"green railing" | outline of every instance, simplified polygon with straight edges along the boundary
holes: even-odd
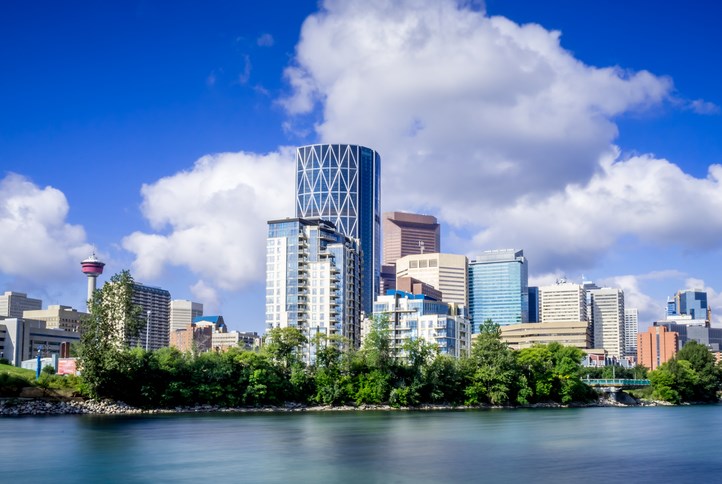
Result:
[[[588,385],[593,386],[605,387],[609,386],[620,387],[630,387],[649,386],[651,382],[647,379],[583,379],[582,381]]]

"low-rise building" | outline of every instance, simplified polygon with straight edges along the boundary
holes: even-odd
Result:
[[[592,333],[590,325],[587,321],[566,321],[564,322],[553,322],[531,323],[501,326],[501,339],[507,343],[511,349],[528,348],[537,344],[546,344],[554,342],[567,346],[573,346],[582,349],[590,349],[592,342]]]
[[[80,332],[82,321],[90,315],[85,312],[79,311],[68,306],[58,305],[50,305],[47,309],[27,310],[23,311],[23,318],[35,320],[44,321],[47,329],[60,329],[73,332]]]
[[[637,363],[646,367],[652,371],[673,357],[677,352],[679,348],[679,334],[669,330],[664,326],[650,326],[647,332],[638,334],[637,352]]]
[[[39,351],[42,357],[60,354],[61,343],[76,343],[80,341],[80,333],[58,329],[47,329],[45,321],[29,320],[22,318],[8,318],[0,320],[0,356],[9,360],[12,365],[19,366],[23,360],[27,360],[35,357]]]

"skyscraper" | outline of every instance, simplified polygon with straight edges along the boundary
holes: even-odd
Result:
[[[556,284],[539,287],[540,303],[540,322],[588,321],[587,309],[586,292],[583,286],[579,284],[561,282]]]
[[[625,352],[626,356],[637,356],[638,330],[638,309],[634,308],[625,308],[624,312],[625,324]]]
[[[528,322],[528,272],[527,261],[523,254],[523,250],[505,249],[499,250],[486,251],[469,262],[469,309],[474,333],[478,333],[480,327],[488,318],[500,325],[518,324]]]
[[[316,334],[345,336],[353,346],[358,347],[360,340],[360,318],[361,306],[358,289],[360,282],[360,259],[357,239],[348,237],[335,230],[332,223],[317,219],[308,220],[296,218],[268,222],[266,298],[266,329],[291,327],[298,328],[310,339]],[[308,361],[314,361],[313,348],[310,343],[304,357]]]
[[[203,316],[203,304],[186,300],[172,300],[170,304],[170,329],[171,333],[176,330],[181,329],[185,329],[188,325],[193,323],[196,318]]]
[[[393,264],[398,259],[407,255],[440,252],[440,226],[435,216],[399,212],[384,212],[382,228],[383,234],[383,264]]]
[[[374,299],[379,291],[379,279],[381,267],[380,224],[380,156],[374,150],[362,146],[342,144],[317,144],[297,148],[296,161],[296,217],[305,219],[318,218],[332,222],[339,233],[360,241],[362,263],[361,282],[362,309],[370,315]]]
[[[0,315],[9,318],[23,318],[24,311],[31,310],[41,310],[42,306],[42,302],[40,299],[28,298],[26,293],[8,291],[1,295],[0,296]]]
[[[677,313],[681,315],[689,315],[694,320],[704,320],[709,323],[710,310],[709,310],[707,294],[706,292],[697,290],[685,290],[681,291],[678,291],[675,298]]]
[[[604,349],[608,356],[619,359],[624,356],[625,342],[624,331],[625,327],[624,306],[624,293],[621,289],[613,288],[602,288],[589,290],[591,301],[591,319],[594,337],[594,347]]]

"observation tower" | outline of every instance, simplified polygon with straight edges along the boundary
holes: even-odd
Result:
[[[105,263],[96,258],[95,254],[94,252],[91,256],[81,262],[82,271],[88,278],[87,306],[88,312],[90,312],[93,295],[96,289],[97,277],[102,274]]]

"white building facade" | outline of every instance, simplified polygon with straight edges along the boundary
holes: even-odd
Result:
[[[565,322],[563,321],[575,322],[588,321],[587,309],[586,292],[582,285],[563,282],[557,284],[539,287],[539,322]]]
[[[396,278],[411,277],[430,285],[442,292],[442,301],[468,307],[468,260],[464,255],[440,253],[427,253],[421,254],[408,255],[396,260]]]
[[[624,293],[620,288],[601,288],[589,290],[591,305],[591,322],[593,327],[594,341],[594,348],[604,349],[609,357],[620,359],[625,355],[625,328]]]

